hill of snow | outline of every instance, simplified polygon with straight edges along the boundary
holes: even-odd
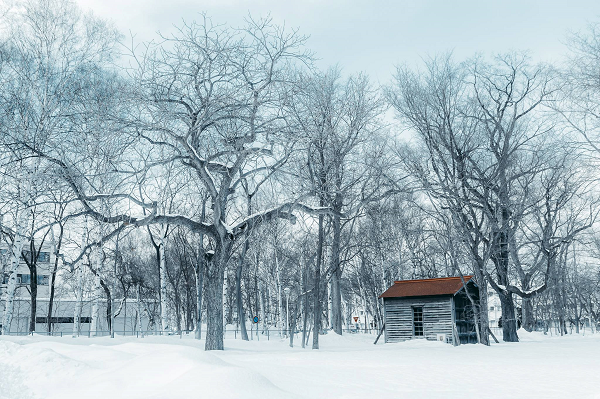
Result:
[[[40,398],[187,398],[191,397],[220,398],[359,398],[393,397],[412,398],[528,397],[533,398],[576,397],[581,398],[600,397],[600,335],[553,337],[520,331],[521,342],[495,344],[490,347],[467,345],[456,347],[441,343],[420,340],[395,344],[372,344],[374,336],[358,334],[339,337],[331,333],[321,338],[321,350],[289,348],[284,340],[257,341],[225,340],[225,352],[207,352],[203,350],[204,342],[187,337],[106,338],[34,337],[0,337],[0,399]]]

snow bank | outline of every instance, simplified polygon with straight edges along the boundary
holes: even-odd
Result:
[[[19,399],[32,398],[33,394],[29,390],[24,384],[23,381],[24,371],[14,364],[4,363],[6,356],[11,353],[14,353],[20,350],[20,346],[9,342],[0,341],[0,399]]]
[[[437,342],[418,340],[401,343],[373,345],[374,335],[348,334],[341,337],[331,333],[320,338],[320,350],[289,348],[287,339],[276,339],[256,341],[225,340],[226,351],[203,352],[204,342],[188,337],[104,338],[0,337],[0,398],[183,398],[192,397],[221,398],[367,398],[384,397],[420,398],[523,397],[599,397],[597,375],[600,370],[600,335],[554,337],[520,331],[521,343],[503,343],[486,347],[475,345],[452,346]]]

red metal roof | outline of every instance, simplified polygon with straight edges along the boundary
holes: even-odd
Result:
[[[414,280],[395,281],[393,286],[387,289],[380,297],[381,298],[412,297],[419,296],[453,295],[459,291],[463,286],[462,282],[460,277],[447,277],[445,278],[441,278]],[[464,276],[465,282],[468,282],[473,277],[472,275]]]

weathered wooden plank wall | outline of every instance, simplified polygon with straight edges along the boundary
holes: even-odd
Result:
[[[437,340],[437,334],[446,334],[447,337],[452,337],[452,304],[450,296],[439,296],[437,297],[392,298],[384,298],[385,322],[385,342],[399,342],[413,338],[413,318],[412,307],[419,306],[423,307],[423,314],[424,336],[427,340]]]

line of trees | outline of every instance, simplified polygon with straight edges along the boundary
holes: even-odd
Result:
[[[571,56],[566,66],[534,64],[528,56],[517,52],[489,58],[478,56],[458,63],[449,53],[427,60],[419,71],[401,65],[389,85],[378,87],[364,74],[346,76],[339,68],[318,71],[302,35],[265,19],[249,19],[242,29],[216,24],[206,15],[180,25],[174,33],[151,42],[130,44],[111,24],[83,12],[67,0],[28,0],[2,11],[0,58],[0,237],[7,251],[2,255],[3,332],[9,332],[17,286],[16,271],[21,257],[30,269],[31,331],[36,330],[37,258],[43,246],[54,248],[47,327],[52,330],[52,304],[56,294],[76,298],[73,333],[78,334],[84,297],[93,301],[92,326],[103,316],[114,334],[114,318],[122,312],[127,299],[136,299],[137,327],[142,332],[141,314],[160,330],[196,330],[196,338],[205,338],[207,351],[223,349],[223,327],[237,323],[243,339],[248,339],[247,324],[257,315],[261,329],[302,330],[302,346],[319,347],[319,335],[329,328],[340,335],[358,310],[370,314],[375,328],[383,325],[382,303],[376,298],[395,280],[473,274],[483,294],[477,317],[480,342],[489,344],[488,287],[501,299],[503,340],[516,341],[519,320],[526,330],[557,328],[561,333],[600,321],[600,236],[596,233],[598,212],[596,167],[600,154],[600,78],[600,32],[596,26],[570,39]],[[106,315],[100,316],[98,302],[106,300]],[[386,116],[391,108],[396,114],[392,124]]]

